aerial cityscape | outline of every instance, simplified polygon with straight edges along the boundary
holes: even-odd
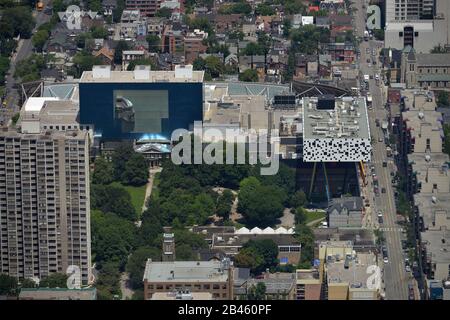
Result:
[[[450,0],[0,0],[0,300],[163,300],[184,301],[238,300],[267,301],[258,308],[241,310],[241,314],[270,314],[270,300],[450,300]],[[202,310],[189,310],[188,304],[178,314],[202,314]],[[215,311],[204,309],[208,318]]]

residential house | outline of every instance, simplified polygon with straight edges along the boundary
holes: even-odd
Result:
[[[99,50],[94,52],[93,55],[101,60],[101,64],[106,65],[111,65],[111,67],[114,63],[114,50],[110,49],[107,47],[103,47]]]
[[[242,25],[242,31],[244,35],[244,39],[245,41],[256,42],[257,40],[257,28],[256,24],[252,23],[245,23],[243,24]]]
[[[184,38],[184,47],[185,61],[190,64],[192,64],[194,60],[198,58],[199,54],[205,53],[208,47],[202,42],[209,36],[206,32],[195,29],[193,33],[188,33]]]
[[[327,217],[328,223],[330,227],[361,227],[362,223],[362,218],[364,210],[364,206],[363,201],[361,197],[343,197],[339,198],[335,198],[330,201],[327,210]]]
[[[232,66],[237,67],[239,64],[239,59],[236,54],[229,54],[226,58],[225,56],[225,60],[224,64],[227,66]]]
[[[215,29],[216,33],[225,33],[234,30],[240,26],[241,20],[241,15],[239,14],[231,14],[229,15],[215,15],[214,18],[213,22],[215,26]]]
[[[128,66],[131,61],[138,60],[146,58],[146,52],[143,50],[124,50],[122,53],[122,70],[127,70]]]
[[[157,17],[147,18],[147,34],[157,35],[157,36],[161,37],[162,33],[163,32],[166,19],[164,18]]]
[[[135,39],[139,35],[147,35],[147,25],[145,19],[143,18],[138,10],[124,10],[121,17],[120,26],[120,38],[123,39],[130,39],[128,40]]]

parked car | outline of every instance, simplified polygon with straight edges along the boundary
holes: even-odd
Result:
[[[381,191],[382,193],[386,193],[386,189],[384,188],[382,188]]]

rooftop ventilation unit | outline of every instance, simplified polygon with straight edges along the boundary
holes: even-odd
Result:
[[[109,65],[96,65],[98,66],[93,66],[92,73],[93,78],[98,79],[109,79],[111,74],[111,70]]]
[[[134,79],[137,80],[149,80],[150,78],[150,66],[142,65],[137,65],[134,70]]]

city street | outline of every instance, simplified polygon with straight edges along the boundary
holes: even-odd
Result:
[[[391,160],[387,159],[386,144],[385,135],[381,128],[376,125],[376,118],[381,122],[387,119],[388,113],[385,108],[387,88],[384,88],[380,67],[379,58],[379,51],[383,46],[382,42],[372,40],[367,41],[362,41],[359,48],[361,53],[359,62],[360,74],[360,80],[365,75],[370,75],[369,86],[369,91],[372,96],[373,101],[372,103],[373,107],[369,112],[369,119],[373,144],[372,164],[375,168],[375,173],[378,178],[379,190],[383,190],[375,195],[371,177],[368,184],[369,194],[372,202],[371,221],[377,221],[377,213],[381,210],[383,217],[383,222],[379,229],[383,231],[386,242],[388,254],[388,261],[384,266],[384,278],[386,299],[391,300],[408,300],[408,283],[410,279],[405,270],[404,259],[401,244],[402,230],[396,222],[397,216],[395,204],[394,189],[391,183],[391,173],[394,169],[394,165]],[[365,27],[366,8],[363,8],[363,4],[367,5],[367,1],[355,1],[354,6],[357,10],[355,14],[354,22],[357,36],[363,38]],[[381,79],[378,84],[374,78],[377,73]],[[374,59],[378,63],[375,65],[371,64]],[[374,50],[376,55],[371,57]],[[386,160],[387,166],[382,165]],[[371,174],[369,169],[367,175]]]
[[[16,82],[14,78],[15,68],[17,63],[22,60],[25,59],[31,55],[33,51],[33,47],[32,43],[31,39],[23,39],[19,40],[18,46],[10,62],[10,68],[7,76],[6,77],[7,82],[5,86],[7,95],[6,98],[7,103],[6,106],[1,108],[0,115],[0,124],[2,123],[7,124],[11,117],[20,110],[20,106],[18,106],[18,103],[20,95],[18,88],[14,88]],[[42,24],[48,22],[52,16],[44,14],[44,11],[37,12],[39,11],[34,10],[33,15],[36,21],[36,25],[33,32]],[[44,5],[50,4],[51,0],[44,0]]]

